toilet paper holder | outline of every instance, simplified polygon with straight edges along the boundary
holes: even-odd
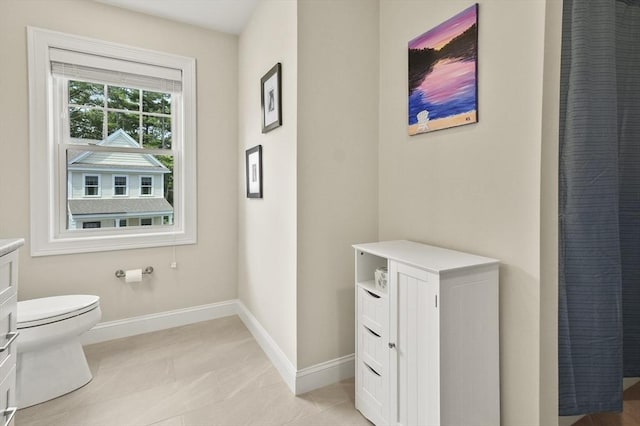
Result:
[[[115,276],[118,278],[125,278],[126,276],[126,274],[124,270],[120,269],[115,271]],[[142,274],[145,275],[152,274],[154,270],[155,269],[151,266],[147,266],[147,267],[143,269]]]

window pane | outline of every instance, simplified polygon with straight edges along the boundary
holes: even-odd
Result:
[[[114,195],[127,195],[127,176],[115,176],[114,179]]]
[[[85,176],[84,181],[84,189],[85,187],[84,196],[97,196],[99,193],[99,176]]]
[[[100,106],[104,106],[104,84],[90,83],[70,80],[68,84],[68,89],[69,103],[79,105]]]
[[[159,155],[155,158],[170,172],[164,174],[163,178],[164,198],[173,206],[174,192],[174,156],[163,156]],[[169,224],[173,223],[172,216],[170,222]]]
[[[151,113],[170,114],[171,112],[171,94],[166,93],[143,91],[143,112]]]
[[[143,146],[146,148],[156,148],[171,149],[172,136],[171,131],[171,119],[168,117],[145,116],[143,118]]]
[[[153,195],[153,179],[154,178],[145,176],[140,178],[140,194],[143,195]]]
[[[103,127],[104,115],[102,109],[91,109],[75,107],[69,107],[70,138],[75,138],[95,140],[103,140]]]
[[[140,91],[139,89],[135,89],[123,87],[108,86],[108,108],[139,111],[139,105]]]
[[[121,129],[137,143],[139,143],[139,114],[131,113],[109,112],[108,115],[108,133],[110,135]]]

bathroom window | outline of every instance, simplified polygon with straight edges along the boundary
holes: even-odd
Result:
[[[196,243],[195,96],[195,59],[188,58],[28,27],[31,140],[32,256]],[[52,185],[37,185],[44,181]]]

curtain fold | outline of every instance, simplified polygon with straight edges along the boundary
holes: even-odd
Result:
[[[640,376],[640,52],[640,0],[564,0],[561,78],[559,181],[559,415],[570,415],[607,411],[622,411],[622,375]]]

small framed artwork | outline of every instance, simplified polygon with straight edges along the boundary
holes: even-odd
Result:
[[[266,133],[282,125],[282,113],[281,90],[281,63],[277,63],[274,67],[269,70],[261,79],[261,98],[262,120],[262,133]]]
[[[246,190],[247,198],[262,198],[262,146],[258,145],[254,147],[246,150]]]
[[[477,71],[478,67],[478,5],[477,3],[412,40],[408,43],[408,83],[409,88],[408,107],[408,134],[413,135],[474,123],[478,121]]]

